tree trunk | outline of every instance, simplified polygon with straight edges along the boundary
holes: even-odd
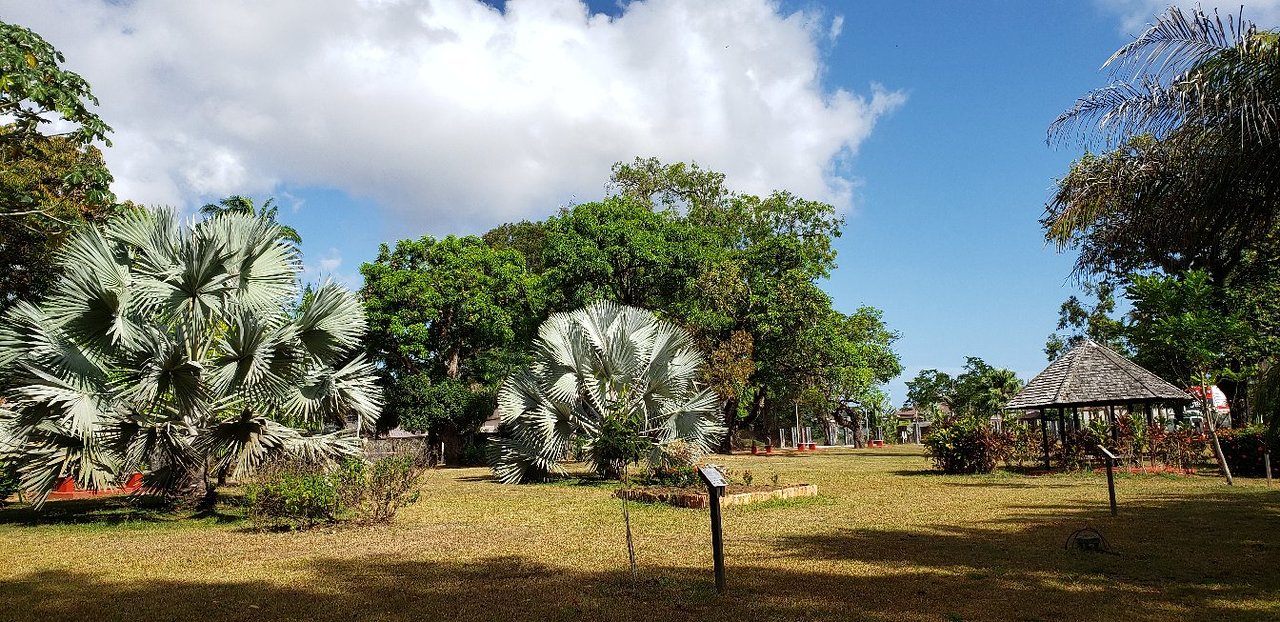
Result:
[[[196,506],[197,511],[204,512],[213,511],[216,507],[218,499],[217,486],[216,480],[210,478],[210,466],[207,458],[202,469],[201,480],[203,483],[204,490],[202,495]]]
[[[726,429],[726,433],[719,447],[719,452],[723,454],[730,454],[732,450],[732,441],[739,427],[738,414],[738,398],[734,397],[725,401],[722,413]]]
[[[443,430],[440,436],[443,443],[443,453],[442,460],[445,466],[462,466],[461,459],[462,444],[463,440],[460,434],[453,430]]]
[[[1226,461],[1216,431],[1216,411],[1209,394],[1210,386],[1203,380],[1200,384],[1201,392],[1201,404],[1203,420],[1210,434],[1215,457],[1228,485],[1233,485],[1233,478],[1229,466]],[[1199,378],[1206,378],[1208,374],[1200,373]]]
[[[854,435],[854,440],[853,444],[855,448],[865,448],[863,419],[857,412],[852,412],[850,418]]]
[[[762,386],[757,391],[753,401],[752,410],[748,422],[753,422],[759,420],[764,411],[766,402],[766,393]]]
[[[460,378],[460,353],[458,348],[453,348],[448,355],[446,363],[446,374],[449,379],[456,380]]]

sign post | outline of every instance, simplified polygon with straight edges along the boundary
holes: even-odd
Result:
[[[711,524],[715,582],[717,594],[723,594],[725,587],[725,571],[723,553],[723,546],[720,498],[723,494],[728,483],[723,474],[714,466],[704,466],[699,469],[699,475],[707,486],[711,515]]]
[[[1114,465],[1117,458],[1115,455],[1102,445],[1098,445],[1098,450],[1105,456],[1108,488],[1109,494],[1111,516],[1117,516],[1117,508],[1114,479]]]

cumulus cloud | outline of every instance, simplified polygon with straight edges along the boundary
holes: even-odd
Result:
[[[107,156],[120,196],[143,202],[182,205],[230,193],[263,194],[288,186],[324,186],[375,199],[408,222],[458,228],[546,214],[558,205],[600,197],[611,162],[652,155],[667,160],[692,160],[725,173],[738,189],[755,193],[781,188],[848,208],[853,188],[845,167],[880,117],[903,103],[904,94],[874,85],[859,93],[826,85],[822,50],[844,25],[842,17],[802,12],[786,15],[770,0],[653,0],[628,3],[617,17],[591,13],[579,0],[510,0],[502,11],[475,0],[297,0],[205,2],[45,0],[0,0],[0,15],[40,32],[67,55],[67,65],[87,78],[102,101],[101,114],[116,130]]]
[[[341,270],[344,261],[341,253],[337,248],[331,247],[313,263],[309,262],[303,266],[302,279],[306,282],[315,283],[330,279],[352,288],[359,286],[360,280],[357,274]]]
[[[1224,20],[1229,16],[1243,16],[1245,20],[1254,22],[1263,28],[1273,28],[1280,27],[1280,0],[1201,0],[1187,1],[1165,0],[1094,0],[1097,4],[1105,10],[1114,14],[1121,19],[1121,29],[1127,34],[1136,35],[1146,28],[1156,17],[1173,4],[1186,11],[1194,10],[1198,5],[1208,13],[1216,9]]]

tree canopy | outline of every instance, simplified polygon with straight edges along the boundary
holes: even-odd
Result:
[[[0,117],[9,121],[0,127],[0,311],[20,300],[37,301],[51,286],[58,273],[54,253],[76,227],[86,223],[99,225],[121,209],[110,189],[112,178],[94,141],[110,144],[107,138],[110,128],[89,108],[98,103],[84,78],[61,67],[65,57],[41,37],[22,26],[0,22]],[[56,120],[71,128],[57,135],[44,132]]]
[[[1103,145],[1103,154],[1085,153],[1061,181],[1041,220],[1047,239],[1062,249],[1077,249],[1076,275],[1084,280],[1105,281],[1108,288],[1122,287],[1135,307],[1122,329],[1111,317],[1111,288],[1096,291],[1099,304],[1089,313],[1074,299],[1064,304],[1059,330],[1071,326],[1103,336],[1105,342],[1127,341],[1137,359],[1174,381],[1187,382],[1186,359],[1207,352],[1195,343],[1216,330],[1214,373],[1240,414],[1245,414],[1247,378],[1274,357],[1280,304],[1272,294],[1280,285],[1280,147],[1280,34],[1199,10],[1187,13],[1173,6],[1158,18],[1146,31],[1107,59],[1113,82],[1085,95],[1050,126],[1050,140],[1078,139],[1088,146]],[[1066,344],[1060,337],[1050,339],[1049,354]]]
[[[538,319],[605,301],[644,308],[685,329],[713,364],[703,369],[700,380],[721,397],[723,423],[731,433],[744,426],[763,425],[766,411],[804,402],[813,418],[850,420],[859,404],[879,403],[872,390],[901,372],[892,346],[897,337],[877,309],[861,308],[848,315],[837,310],[820,285],[835,266],[834,240],[843,222],[832,206],[779,191],[763,197],[727,191],[723,175],[686,163],[670,164],[641,158],[615,165],[605,198],[563,208],[545,221],[501,224],[480,237],[400,243],[363,268],[373,352],[394,379],[425,371],[435,381],[454,377],[494,391],[501,374],[468,371],[468,365],[488,366],[487,361],[507,361],[493,369],[509,370],[527,355],[525,346]],[[453,325],[464,316],[469,326]]]

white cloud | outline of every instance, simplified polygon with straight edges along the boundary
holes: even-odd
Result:
[[[1228,16],[1234,18],[1242,14],[1245,20],[1255,22],[1262,28],[1273,28],[1280,27],[1280,0],[1194,0],[1190,1],[1162,0],[1095,0],[1096,4],[1120,18],[1122,31],[1130,35],[1137,35],[1142,31],[1171,5],[1177,5],[1185,11],[1193,10],[1198,6],[1203,8],[1206,13],[1217,10],[1225,22]]]
[[[327,273],[331,273],[338,269],[342,263],[342,257],[335,248],[330,248],[329,253],[320,259],[318,263],[319,270]]]
[[[351,288],[359,287],[360,280],[359,275],[342,271],[343,256],[337,248],[331,247],[313,263],[308,263],[303,266],[302,277],[304,281],[313,283],[331,279]]]
[[[452,228],[546,214],[560,204],[599,197],[611,163],[639,155],[696,162],[726,173],[734,186],[753,193],[782,188],[848,208],[853,184],[840,173],[880,117],[903,103],[905,95],[876,86],[864,95],[825,86],[822,47],[826,38],[839,36],[844,19],[801,13],[783,16],[769,0],[655,0],[629,3],[620,17],[593,15],[577,0],[510,0],[504,13],[474,0],[309,0],[186,2],[151,0],[114,2],[0,0],[0,15],[40,32],[67,55],[67,66],[87,77],[102,102],[101,114],[116,130],[107,156],[120,196],[148,203],[197,204],[201,199],[234,193],[259,195],[289,186],[323,185],[374,198],[412,224]]]

